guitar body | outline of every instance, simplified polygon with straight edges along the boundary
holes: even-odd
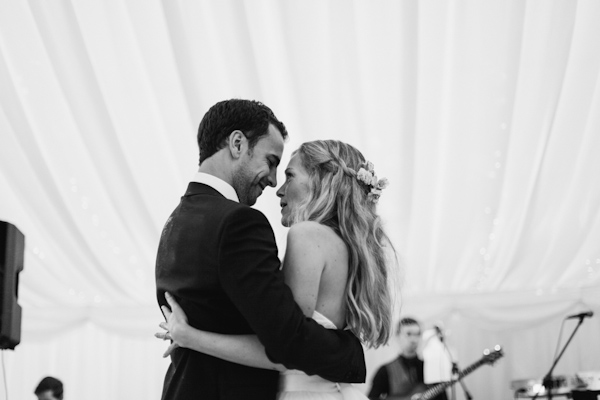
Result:
[[[423,384],[417,384],[413,389],[408,392],[400,394],[392,395],[388,395],[385,400],[420,400],[423,393],[427,390],[427,386]]]

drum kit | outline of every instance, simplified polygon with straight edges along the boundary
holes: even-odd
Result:
[[[545,385],[542,379],[532,379],[512,380],[511,387],[515,394],[514,398],[535,398],[562,397],[571,398],[575,400],[586,400],[590,399],[597,400],[600,396],[600,371],[582,371],[572,375],[554,375],[551,380],[547,381]]]
[[[553,375],[553,370],[585,318],[593,317],[593,311],[588,311],[568,316],[564,319],[578,319],[579,321],[577,325],[564,345],[561,352],[556,356],[550,369],[543,379],[516,380],[511,382],[511,389],[514,389],[514,398],[530,398],[533,400],[540,398],[546,398],[550,400],[554,397],[558,397],[562,396],[576,400],[600,400],[600,371],[585,371],[579,372],[574,375]]]

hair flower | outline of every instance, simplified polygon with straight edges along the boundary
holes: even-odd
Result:
[[[376,188],[382,190],[386,188],[389,184],[389,182],[387,178],[382,178],[381,180],[377,181]]]
[[[367,161],[363,163],[356,174],[356,179],[360,182],[369,187],[369,191],[367,195],[368,200],[373,203],[377,203],[381,194],[383,189],[387,187],[389,183],[386,178],[378,179],[375,173],[373,163]]]
[[[370,186],[375,187],[377,186],[378,180],[376,175],[373,175],[371,178]]]
[[[371,179],[372,175],[368,171],[361,167],[357,173],[356,179],[360,181],[367,185],[371,185]]]

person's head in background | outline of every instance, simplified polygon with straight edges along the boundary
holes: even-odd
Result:
[[[63,385],[61,381],[53,377],[44,377],[40,382],[36,388],[34,392],[38,400],[63,400]]]
[[[408,358],[416,357],[421,338],[421,328],[418,321],[409,317],[405,317],[400,320],[397,331],[398,342],[400,349],[400,354]]]

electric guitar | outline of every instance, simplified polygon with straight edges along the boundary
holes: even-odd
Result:
[[[504,355],[500,345],[496,345],[493,351],[486,349],[484,350],[482,358],[477,361],[455,375],[451,381],[442,382],[428,388],[421,386],[414,389],[409,394],[388,396],[385,400],[429,400],[435,397],[441,393],[447,388],[450,387],[456,383],[461,379],[474,371],[484,364],[492,364]]]

